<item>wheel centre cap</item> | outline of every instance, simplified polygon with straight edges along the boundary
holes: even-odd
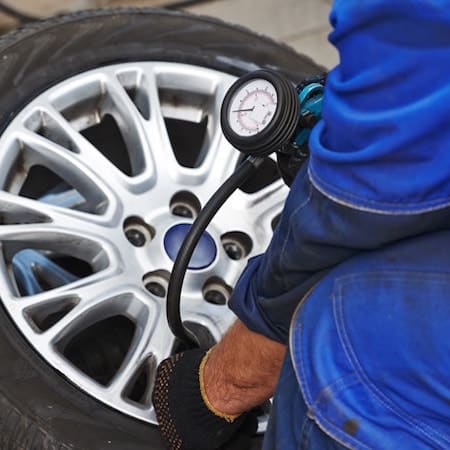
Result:
[[[188,265],[188,269],[198,270],[203,269],[211,265],[215,258],[217,253],[217,249],[214,241],[210,234],[205,231],[202,235],[192,256]],[[167,253],[171,260],[175,261],[177,255],[181,247],[183,242],[191,227],[191,224],[177,224],[169,229],[166,233],[164,239],[164,246]]]

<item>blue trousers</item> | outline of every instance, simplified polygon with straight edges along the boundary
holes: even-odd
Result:
[[[450,231],[433,233],[406,240],[379,250],[361,254],[339,265],[326,275],[300,304],[291,322],[289,350],[281,372],[263,450],[395,449],[450,449]]]

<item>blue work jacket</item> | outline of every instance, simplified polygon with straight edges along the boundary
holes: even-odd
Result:
[[[313,130],[310,140],[311,157],[295,179],[271,243],[265,253],[250,260],[231,296],[230,306],[249,328],[281,342],[287,343],[290,319],[298,303],[308,290],[333,267],[358,253],[376,249],[399,240],[450,227],[450,0],[335,0],[330,17],[334,30],[329,37],[340,53],[340,64],[329,74],[324,96],[323,119]]]

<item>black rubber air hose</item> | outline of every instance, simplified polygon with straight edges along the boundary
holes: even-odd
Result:
[[[170,329],[175,336],[184,344],[189,348],[202,348],[202,344],[192,332],[185,327],[181,319],[180,303],[182,287],[187,268],[192,255],[199,240],[214,216],[220,208],[236,189],[237,189],[252,175],[265,159],[264,157],[259,157],[249,156],[240,164],[236,170],[214,194],[205,205],[191,227],[176,257],[169,282],[167,297],[167,317]]]

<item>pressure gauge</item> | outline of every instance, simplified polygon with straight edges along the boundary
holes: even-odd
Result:
[[[277,73],[269,70],[258,70],[239,78],[231,87],[225,96],[222,106],[221,117],[221,124],[224,135],[231,144],[243,153],[255,156],[266,156],[273,152],[278,150],[291,140],[295,133],[299,122],[300,105],[297,93],[293,85],[286,79]]]

